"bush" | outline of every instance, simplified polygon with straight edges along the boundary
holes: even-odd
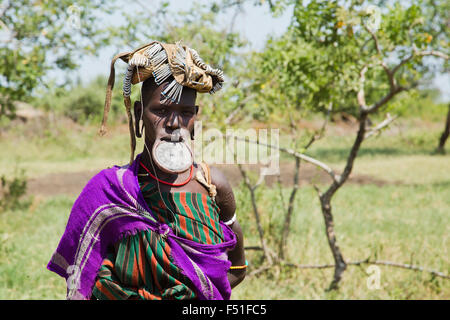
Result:
[[[107,76],[100,76],[85,84],[80,82],[66,87],[59,87],[52,85],[49,90],[39,93],[38,97],[34,103],[37,107],[49,111],[53,111],[58,114],[65,116],[78,123],[83,124],[89,122],[95,122],[100,123],[103,113]],[[117,85],[114,89],[112,99],[110,115],[109,119],[113,120],[117,114],[124,114],[123,99],[121,92],[121,86]]]
[[[29,198],[23,199],[26,194],[27,186],[27,180],[25,174],[25,172],[22,168],[17,175],[17,172],[10,180],[3,175],[0,178],[1,183],[0,188],[0,210],[1,212],[9,210],[22,209],[30,207],[31,202]]]
[[[387,106],[387,111],[401,116],[404,118],[418,118],[429,121],[445,121],[448,103],[444,101],[439,101],[439,90],[423,89],[421,90],[413,90],[402,96],[400,96]]]

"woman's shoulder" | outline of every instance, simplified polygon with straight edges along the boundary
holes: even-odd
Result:
[[[231,187],[226,176],[220,168],[211,165],[204,162],[201,163],[195,163],[194,166],[196,169],[196,171],[200,171],[202,176],[204,176],[205,181],[208,181],[208,177],[209,175],[210,183],[216,187],[217,192],[222,191],[220,192],[225,192],[232,191]]]
[[[219,190],[227,191],[227,190],[231,191],[231,186],[229,182],[227,177],[222,170],[215,166],[209,166],[210,170],[211,178],[211,183],[215,185],[219,193]]]
[[[210,166],[211,183],[215,185],[217,193],[216,202],[221,210],[221,220],[226,221],[232,218],[236,209],[234,194],[232,188],[227,177],[222,170],[215,166]]]

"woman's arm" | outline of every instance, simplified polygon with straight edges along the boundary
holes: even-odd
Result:
[[[211,166],[211,181],[216,187],[217,193],[216,198],[216,202],[220,209],[220,220],[226,222],[232,219],[236,211],[236,205],[234,195],[231,186],[221,171]],[[234,248],[228,252],[228,258],[233,266],[244,266],[246,263],[244,248],[244,236],[239,222],[236,220],[230,227],[237,237],[237,242]],[[231,288],[233,288],[241,282],[245,278],[246,272],[246,268],[241,268],[237,269],[230,269],[228,273],[228,278]]]
[[[241,227],[236,220],[231,227],[231,228],[236,235],[237,239],[237,243],[233,250],[228,252],[228,257],[232,264],[232,266],[243,266],[246,264],[244,248],[243,235]],[[238,269],[230,269],[228,273],[228,279],[232,288],[239,284],[245,277],[246,273],[246,268],[240,268]]]

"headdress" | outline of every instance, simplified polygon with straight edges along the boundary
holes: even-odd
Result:
[[[204,62],[200,57],[197,51],[184,45],[179,41],[174,44],[167,44],[156,41],[154,41],[131,52],[120,53],[113,58],[111,65],[110,74],[107,87],[103,118],[100,133],[102,135],[106,133],[106,124],[111,102],[112,90],[114,86],[115,74],[114,65],[118,57],[128,64],[123,83],[123,96],[129,122],[129,126],[131,139],[131,162],[134,157],[134,151],[136,143],[133,122],[131,112],[131,85],[136,84],[152,77],[157,85],[162,84],[172,76],[172,80],[166,87],[161,95],[161,102],[165,104],[174,103],[179,103],[184,86],[194,89],[198,92],[202,93],[209,92],[211,95],[221,89],[224,81],[222,70],[213,68]]]

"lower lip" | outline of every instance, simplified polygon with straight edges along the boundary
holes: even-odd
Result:
[[[172,142],[179,143],[183,141],[181,140],[173,140],[170,138],[164,138],[159,140],[167,142]]]

